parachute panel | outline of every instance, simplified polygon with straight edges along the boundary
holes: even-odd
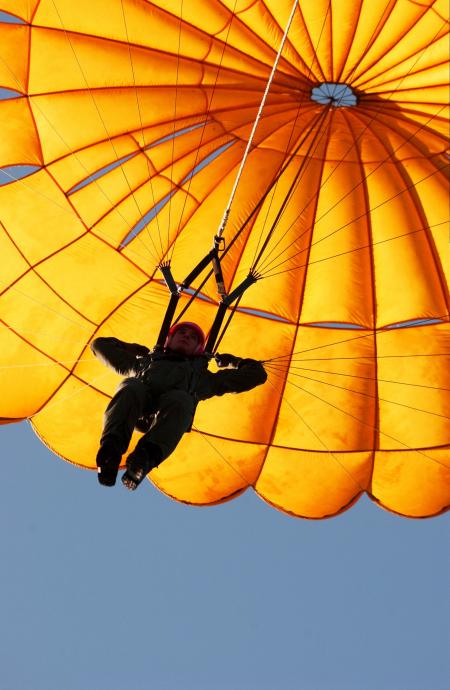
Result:
[[[27,87],[28,61],[30,30],[28,26],[0,22],[0,83],[2,88],[8,88],[16,91],[25,92]],[[21,119],[15,117],[15,122]]]
[[[436,515],[447,509],[450,503],[450,446],[439,448],[423,448],[419,450],[390,451],[377,451],[375,458],[371,488],[371,494],[381,505],[389,510],[412,517],[426,517]]]
[[[370,482],[372,459],[372,452],[322,452],[290,450],[271,446],[265,464],[256,484],[256,491],[262,498],[274,506],[295,516],[316,519],[330,517],[348,509],[368,487]]]
[[[275,389],[284,392],[273,440],[274,445],[296,449],[322,452],[363,451],[372,449],[376,432],[376,403],[374,341],[372,332],[358,332],[322,327],[299,327],[291,353],[284,359],[275,359],[272,363],[268,363],[269,379]]]
[[[450,414],[450,330],[448,324],[437,324],[395,329],[377,334],[377,365],[379,410],[380,438],[381,449],[406,451],[412,449],[446,445],[448,438]]]
[[[169,496],[183,502],[200,505],[208,505],[228,500],[255,483],[264,458],[265,448],[254,444],[238,443],[195,431],[184,436],[177,450],[176,457],[172,456],[158,468],[152,471],[151,479],[159,489]]]

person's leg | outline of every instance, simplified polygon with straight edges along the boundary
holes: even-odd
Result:
[[[190,427],[195,408],[195,402],[191,395],[181,390],[171,390],[161,395],[158,404],[158,411],[155,422],[150,430],[139,441],[135,449],[127,459],[127,470],[121,481],[132,491],[136,488],[150,470],[157,466],[173,452],[184,434]]]
[[[100,449],[97,455],[98,479],[102,485],[114,486],[122,455],[126,452],[137,420],[142,414],[148,400],[148,390],[143,382],[134,378],[128,378],[123,381],[105,411],[103,433],[102,433]]]

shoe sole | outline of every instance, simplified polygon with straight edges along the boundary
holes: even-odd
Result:
[[[144,470],[139,470],[135,472],[128,469],[122,477],[122,482],[126,488],[132,491],[136,490],[139,485],[145,477]]]

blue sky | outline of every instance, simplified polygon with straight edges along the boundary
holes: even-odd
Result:
[[[98,485],[94,473],[78,469],[56,458],[39,441],[26,423],[0,428],[3,467],[0,506],[3,555],[0,577],[0,687],[4,690],[284,690],[448,690],[450,629],[450,534],[448,514],[431,520],[408,520],[384,512],[365,498],[343,516],[319,522],[293,519],[269,507],[251,491],[230,503],[210,508],[193,508],[169,500],[148,482],[131,494],[120,485],[110,490]]]

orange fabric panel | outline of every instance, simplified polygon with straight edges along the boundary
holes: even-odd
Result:
[[[19,165],[40,165],[42,161],[41,151],[34,121],[28,102],[23,98],[6,100],[1,103],[0,116],[0,127],[2,134],[0,141],[0,155],[2,166]]]
[[[29,47],[30,31],[29,27],[23,25],[4,23],[0,23],[0,84],[3,88],[7,88],[21,93],[26,91],[27,85],[29,58]]]
[[[448,445],[442,448],[423,448],[419,450],[388,452],[376,452],[371,490],[374,497],[384,507],[395,512],[412,517],[419,517],[436,515],[448,508],[450,497],[450,449]]]
[[[372,453],[368,452],[364,453],[348,453],[297,451],[283,449],[273,446],[270,451],[256,485],[256,489],[259,495],[274,506],[291,514],[307,518],[323,518],[332,516],[346,509],[367,489],[370,478]]]

